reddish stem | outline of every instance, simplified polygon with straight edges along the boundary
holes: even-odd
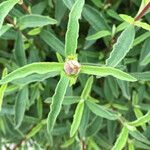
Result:
[[[150,7],[150,2],[149,2],[140,13],[136,16],[134,20],[137,21],[141,19],[142,17],[147,11]]]
[[[14,22],[11,17],[7,16],[6,16],[5,20],[11,24],[15,27],[16,26]]]
[[[30,13],[27,6],[23,3],[24,4],[21,4],[22,7],[25,11],[26,12],[30,14]]]
[[[86,150],[85,144],[83,140],[81,141],[82,145],[82,150]]]

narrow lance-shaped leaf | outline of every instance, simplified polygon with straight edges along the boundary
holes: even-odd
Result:
[[[145,115],[132,122],[127,123],[132,126],[140,126],[150,121],[150,111]]]
[[[19,66],[23,66],[26,65],[27,62],[25,53],[23,40],[22,35],[20,31],[19,30],[16,38],[15,49],[15,56],[17,63]]]
[[[103,106],[101,106],[92,102],[86,101],[86,103],[89,108],[92,112],[98,116],[99,116],[103,118],[109,119],[110,120],[114,120],[118,119],[119,115],[118,115],[114,112],[109,110]]]
[[[52,73],[55,72],[59,72],[63,70],[63,65],[62,63],[48,62],[41,62],[39,63],[33,63],[17,69],[12,72],[2,79],[0,80],[0,84],[2,84],[7,83],[20,78],[23,78],[27,76],[35,73],[36,74],[44,74],[52,72]]]
[[[93,81],[93,76],[91,76],[87,81],[85,86],[82,92],[81,97],[82,99],[86,100],[88,97],[90,93],[92,87]]]
[[[18,0],[9,0],[2,2],[0,5],[0,30],[2,26],[2,25],[4,21],[4,19],[8,14],[11,9],[20,1]]]
[[[115,144],[111,150],[122,150],[125,145],[128,138],[128,131],[127,127],[124,126],[122,129],[122,130],[116,142],[115,143]]]
[[[130,140],[128,143],[128,150],[135,150],[134,146],[134,142]]]
[[[150,25],[144,22],[138,21],[134,23],[136,24],[135,25],[144,29],[150,31]]]
[[[144,66],[148,64],[149,62],[150,64],[150,48],[149,50],[150,46],[150,38],[146,37],[147,38],[148,38],[144,43],[144,45],[143,45],[140,57],[140,65],[142,66],[143,65]],[[145,35],[146,33],[149,34],[150,37],[150,32],[146,32]]]
[[[104,30],[110,30],[110,28],[106,22],[104,17],[103,17],[102,13],[93,7],[89,5],[86,4],[83,10],[83,16],[91,26],[91,27],[97,31]]]
[[[135,31],[134,26],[130,25],[122,32],[122,33],[119,37],[116,44],[113,47],[112,53],[111,51],[109,58],[106,61],[106,65],[114,67],[117,66],[126,55],[129,51],[133,43],[135,35]]]
[[[32,14],[28,15],[24,15],[23,17],[19,18],[18,23],[17,21],[17,26],[22,30],[26,28],[37,27],[43,27],[43,26],[51,24],[52,25],[57,23],[57,22],[56,20],[51,18],[47,16],[45,16],[34,14],[30,15]]]
[[[94,34],[87,37],[86,39],[89,40],[96,40],[106,36],[111,35],[111,32],[106,30],[101,30],[103,31],[100,31]]]
[[[129,132],[130,135],[135,139],[139,141],[149,145],[150,143],[150,141],[146,138],[148,137],[146,137],[140,132],[135,128],[136,129],[131,129],[130,130],[131,126],[127,126],[130,128],[128,128]]]
[[[134,22],[134,18],[132,18],[132,17],[125,14],[120,14],[119,16],[125,21],[131,24]]]
[[[41,34],[40,32],[40,36],[51,48],[52,46],[52,49],[64,56],[65,56],[64,49],[65,45],[64,47],[64,43],[62,43],[62,41],[58,39],[55,35],[48,31],[44,30],[42,30]]]
[[[26,135],[26,139],[28,139],[32,137],[42,129],[43,127],[47,122],[47,120],[43,120],[38,124]]]
[[[143,65],[148,65],[146,64],[150,63],[150,51],[149,53],[143,60],[140,64]]]
[[[69,20],[67,30],[65,41],[65,50],[66,56],[73,55],[76,53],[77,45],[78,36],[79,32],[79,23],[78,21],[81,16],[81,14],[85,1],[86,0],[76,0],[73,6],[69,15]]]
[[[94,30],[98,31],[103,30],[108,30],[110,29],[108,25],[105,21],[105,19],[101,13],[96,9],[92,7],[89,5],[85,4],[84,8],[83,9],[83,16],[91,26]],[[75,0],[63,0],[64,4],[70,9],[72,8],[74,1]]]
[[[12,81],[13,85],[14,84],[20,85],[18,84],[25,85],[30,84],[30,83],[38,81],[39,82],[46,80],[47,78],[54,77],[60,74],[58,73],[60,72],[49,72],[51,73],[41,74],[32,74],[23,78],[20,78]]]
[[[78,104],[76,109],[75,112],[73,119],[73,124],[72,122],[70,133],[70,137],[73,137],[74,135],[77,131],[79,127],[81,121],[84,108],[84,100],[81,100]]]
[[[134,81],[138,80],[136,78],[118,69],[112,67],[108,67],[104,66],[105,67],[94,66],[82,65],[81,67],[81,71],[79,72],[91,75],[102,76],[106,76],[110,75],[121,80],[130,81],[134,82]]]
[[[26,107],[26,106],[28,99],[28,86],[23,87],[20,91],[19,90],[18,96],[15,103],[15,116],[14,117],[16,128],[18,128],[21,124],[23,120]]]
[[[68,80],[67,76],[63,75],[61,75],[60,81],[59,81],[55,90],[55,93],[52,98],[52,103],[50,107],[50,111],[48,115],[47,126],[48,133],[51,134],[52,131],[58,115],[60,112],[62,104],[67,88],[69,84],[69,78]]]
[[[0,36],[1,36],[6,32],[13,26],[9,24],[5,25],[4,24],[0,30]]]
[[[7,87],[7,83],[5,84],[3,84],[0,88],[0,112],[1,110],[1,109],[3,101],[4,93]],[[2,77],[3,79],[7,74],[7,69],[5,68],[3,72]]]
[[[150,35],[150,32],[146,32],[142,34],[135,39],[133,43],[133,47],[141,43],[147,39],[147,42],[150,38],[149,39]],[[142,47],[142,52],[145,47],[146,49],[146,44],[145,46],[146,41]]]
[[[133,76],[139,80],[146,81],[150,81],[150,71],[145,71],[147,72],[139,72],[131,73],[132,75]]]

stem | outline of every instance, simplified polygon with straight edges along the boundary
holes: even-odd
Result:
[[[24,4],[26,3],[22,3],[21,5],[22,7],[25,11],[26,12],[30,14],[28,7]]]
[[[16,27],[16,26],[14,22],[10,16],[6,16],[5,20],[11,24],[15,27]]]
[[[141,19],[150,7],[150,1],[139,14],[135,17],[134,21],[137,21]]]
[[[85,143],[82,139],[81,143],[82,145],[82,150],[86,150]]]

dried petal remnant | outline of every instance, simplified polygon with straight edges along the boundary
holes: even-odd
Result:
[[[66,61],[64,65],[64,69],[66,73],[66,74],[70,75],[74,75],[79,73],[80,69],[80,65],[78,61],[76,60],[69,60],[67,61]]]

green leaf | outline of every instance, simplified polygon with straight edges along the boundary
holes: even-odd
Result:
[[[15,108],[15,112],[14,119],[16,128],[19,128],[23,120],[25,112],[26,106],[28,99],[28,86],[26,86],[22,88],[19,92],[17,98],[15,102],[15,106],[14,110]]]
[[[7,83],[5,84],[3,84],[0,88],[0,112],[1,110],[3,101],[4,93],[7,87]],[[3,71],[2,78],[4,78],[7,74],[7,69],[6,67]]]
[[[63,2],[69,9],[69,11],[72,7],[74,3],[74,0],[63,0]]]
[[[129,100],[131,96],[130,94],[129,87],[129,83],[121,80],[117,80],[119,86],[122,92],[123,96]]]
[[[85,2],[85,0],[76,0],[73,6],[69,15],[69,18],[67,30],[65,41],[65,52],[66,56],[73,55],[75,55],[77,47],[77,43],[79,31],[79,24],[78,20],[80,19],[82,10]]]
[[[97,134],[100,129],[103,128],[103,118],[102,118],[98,116],[96,116],[91,122],[90,120],[90,124],[87,126],[86,131],[86,137],[91,137]]]
[[[1,36],[6,32],[13,26],[9,24],[6,25],[3,25],[0,30],[0,36]]]
[[[128,143],[128,150],[135,150],[134,146],[134,142],[130,140]]]
[[[130,75],[118,69],[110,67],[105,67],[107,66],[102,67],[94,66],[82,65],[81,68],[80,74],[81,73],[92,75],[101,76],[106,76],[110,75],[121,80],[130,81],[134,82],[134,81],[138,80],[137,79]]]
[[[26,77],[27,76],[35,73],[36,74],[44,74],[52,72],[52,73],[55,72],[61,72],[63,69],[63,65],[62,63],[48,62],[41,62],[37,63],[33,63],[22,67],[15,70],[6,76],[2,79],[0,80],[0,84],[9,83],[7,82],[12,82],[12,81],[17,79]]]
[[[130,16],[123,14],[118,15],[125,21],[131,24],[135,23],[134,22],[134,18],[133,18]]]
[[[109,27],[105,20],[105,19],[102,14],[101,12],[96,9],[92,7],[89,5],[85,5],[84,9],[83,10],[83,16],[88,22],[91,26],[93,28],[97,31],[104,30],[109,30]]]
[[[144,66],[150,63],[150,51],[149,53],[143,60],[140,64]]]
[[[150,41],[150,37],[146,39],[142,47],[141,54],[140,55],[140,65],[142,65],[141,62],[145,61],[144,60],[149,54]],[[147,32],[144,34],[149,33],[150,36],[150,32]]]
[[[137,140],[146,144],[150,144],[150,141],[146,138],[148,137],[146,137],[140,132],[135,128],[134,130],[130,130],[130,128],[128,128],[129,130],[129,134],[134,138]]]
[[[29,31],[27,34],[31,36],[37,35],[41,32],[41,28],[39,27],[37,28],[35,28]]]
[[[72,122],[70,133],[70,137],[73,137],[74,135],[77,131],[79,127],[81,121],[84,108],[84,100],[81,100],[78,104],[76,109],[75,112],[73,119],[73,124]]]
[[[131,73],[131,75],[139,80],[144,81],[150,81],[150,71],[145,71],[147,72],[139,72]]]
[[[135,127],[143,125],[148,122],[150,121],[150,112],[149,112],[143,116],[132,122],[127,123],[132,126],[136,126]]]
[[[87,81],[83,90],[81,96],[82,99],[86,100],[90,94],[93,82],[93,76],[91,76]]]
[[[26,135],[26,139],[29,139],[34,136],[34,135],[40,131],[47,122],[47,120],[43,120],[38,124]]]
[[[135,21],[133,20],[135,19],[130,16],[122,14],[118,15],[124,20],[129,23],[132,24],[133,24],[146,30],[150,31],[150,25],[144,22],[139,21]]]
[[[122,33],[119,37],[116,44],[114,44],[112,52],[111,52],[109,57],[106,61],[106,65],[114,67],[117,66],[126,55],[129,51],[132,45],[134,40],[135,34],[134,26],[130,25],[122,32]]]
[[[19,1],[20,0],[9,0],[2,2],[0,5],[0,30],[2,27],[2,25],[6,16],[7,16],[9,12]]]
[[[69,139],[70,140],[65,141],[65,143],[61,145],[61,148],[66,148],[73,144],[75,140],[75,138],[73,137]]]
[[[103,31],[100,31],[94,34],[87,37],[86,39],[89,40],[96,40],[106,36],[111,35],[111,33],[110,32],[106,30],[101,30]]]
[[[55,7],[56,5],[55,10],[55,17],[58,23],[56,24],[59,25],[64,16],[67,9],[67,8],[63,2],[63,0],[56,0],[56,4]]]
[[[98,116],[102,117],[103,118],[109,119],[110,120],[114,120],[118,119],[119,116],[114,112],[109,110],[103,106],[101,106],[92,102],[86,101],[86,103],[89,108],[92,112]]]
[[[139,44],[145,40],[149,37],[150,37],[150,32],[146,32],[136,38],[133,43],[133,47]]]
[[[13,84],[19,84],[17,85],[21,84],[19,85],[25,85],[29,84],[33,82],[37,82],[35,81],[41,82],[47,79],[47,78],[54,77],[60,74],[60,72],[49,72],[51,73],[41,74],[33,74],[26,76],[27,77],[17,79],[12,81]]]
[[[116,142],[115,143],[115,144],[111,150],[122,150],[125,145],[128,138],[128,131],[127,127],[124,126],[122,129],[122,130]]]
[[[122,19],[118,14],[117,12],[112,9],[108,9],[107,12],[108,15],[114,19],[119,20],[117,21],[122,21]]]
[[[144,22],[138,21],[137,20],[134,24],[137,26],[149,31],[150,31],[150,25]]]
[[[15,48],[15,53],[14,51],[16,62],[17,60],[17,64],[20,66],[23,66],[27,64],[27,62],[24,48],[24,44],[22,36],[22,33],[19,31],[18,31],[16,39]]]
[[[50,111],[48,115],[48,118],[47,122],[48,120],[47,124],[48,122],[47,127],[48,132],[50,135],[54,127],[57,117],[60,112],[62,105],[63,100],[68,86],[69,85],[69,81],[68,77],[67,77],[63,75],[62,75],[59,81],[55,90],[55,93],[52,98],[52,103],[50,107]]]
[[[48,31],[44,30],[42,30],[41,34],[40,32],[40,37],[51,47],[57,52],[62,55],[65,56],[64,48],[64,46],[65,48],[64,43],[62,43],[62,41],[58,39],[55,35]]]
[[[38,27],[42,27],[46,25],[50,25],[48,24],[52,25],[57,23],[57,22],[56,20],[51,18],[47,16],[44,16],[35,14],[31,14],[29,15],[25,15],[20,18],[19,19],[17,22],[17,26],[22,30],[27,28]]]
[[[129,26],[129,23],[125,22],[122,22],[121,24],[117,26],[116,30],[116,34],[117,33],[123,30]]]
[[[63,101],[63,105],[71,105],[77,103],[82,100],[81,97],[77,96],[65,96]],[[50,103],[52,100],[52,98],[50,97],[46,99],[45,102],[46,103]]]
[[[143,116],[143,115],[142,111],[138,108],[135,107],[134,110],[135,115],[137,119]],[[146,130],[146,125],[145,122],[142,126],[143,130]]]

